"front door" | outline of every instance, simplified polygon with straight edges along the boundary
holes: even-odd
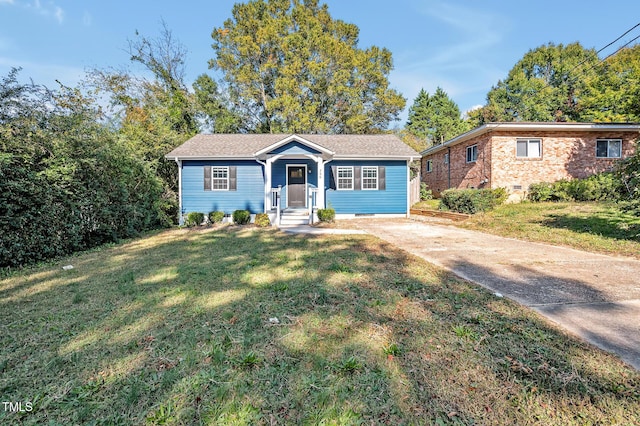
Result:
[[[306,207],[306,166],[287,166],[287,207]]]

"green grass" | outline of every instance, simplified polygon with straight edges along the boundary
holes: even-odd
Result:
[[[439,208],[439,199],[430,199],[432,200],[427,200],[421,201],[413,205],[412,208],[419,209],[423,209],[438,210]]]
[[[640,258],[640,217],[622,213],[612,203],[581,203],[559,202],[530,203],[526,202],[517,204],[505,204],[492,211],[475,215],[469,219],[455,224],[456,226],[483,231],[503,236],[567,246],[588,251]]]
[[[58,265],[44,265],[12,273],[0,279],[0,398],[4,401],[29,401],[34,411],[16,414],[0,410],[0,424],[51,425],[84,424],[234,424],[358,424],[640,424],[640,375],[612,356],[573,339],[528,310],[467,283],[370,236],[290,236],[268,229],[225,227],[206,230],[170,230],[117,246],[62,259]],[[74,270],[62,271],[65,264],[74,264]]]

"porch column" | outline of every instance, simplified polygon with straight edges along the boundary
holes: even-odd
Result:
[[[318,208],[325,209],[325,190],[324,161],[321,156],[316,157],[317,169],[317,189],[318,187],[316,203]]]
[[[273,158],[269,157],[265,163],[265,196],[264,203],[265,201],[264,207],[265,213],[269,212],[271,208],[271,198],[272,176],[272,168]]]

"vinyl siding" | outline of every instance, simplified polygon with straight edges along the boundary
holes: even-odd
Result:
[[[253,213],[262,213],[264,209],[264,182],[263,167],[255,161],[182,161],[182,213],[195,212],[201,212],[206,214],[212,211],[221,211],[230,214],[239,209],[245,209]],[[237,166],[237,191],[204,191],[204,166]]]
[[[270,152],[270,154],[300,155],[311,154],[315,155],[320,153],[318,151],[303,144],[298,142],[290,142]]]
[[[405,214],[407,210],[407,165],[405,161],[337,161],[329,162],[325,167],[325,179],[327,207],[334,208],[337,214]],[[384,166],[386,177],[386,190],[336,190],[330,188],[331,176],[331,166]]]

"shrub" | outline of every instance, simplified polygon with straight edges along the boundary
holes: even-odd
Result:
[[[220,211],[213,211],[208,214],[209,221],[213,224],[222,222],[224,218],[224,212]]]
[[[317,211],[318,219],[322,222],[333,222],[335,219],[335,210],[331,208],[326,208],[328,209],[318,209]]]
[[[592,201],[615,200],[620,198],[620,195],[623,191],[623,184],[613,173],[607,172],[594,175],[584,179],[564,180],[560,180],[553,183],[545,183],[545,182],[533,184],[529,187],[529,199],[534,202],[551,201]]]
[[[250,212],[247,210],[235,210],[232,215],[233,221],[235,224],[242,225],[248,224],[250,221]]]
[[[200,212],[189,212],[186,217],[185,224],[188,227],[192,227],[201,225],[204,221],[204,214]]]
[[[450,189],[442,192],[440,202],[440,209],[469,214],[474,214],[478,212],[490,210],[505,201],[508,194],[504,188],[492,189]]]
[[[542,202],[550,200],[553,193],[553,184],[545,182],[541,182],[539,183],[535,183],[530,185],[528,195],[529,200],[533,202]]]
[[[428,185],[425,183],[423,181],[420,185],[420,200],[422,201],[434,199],[433,198],[432,190],[428,189]]]
[[[265,213],[260,213],[256,215],[255,220],[255,225],[259,227],[267,227],[271,226],[271,221],[270,223],[269,215]]]

